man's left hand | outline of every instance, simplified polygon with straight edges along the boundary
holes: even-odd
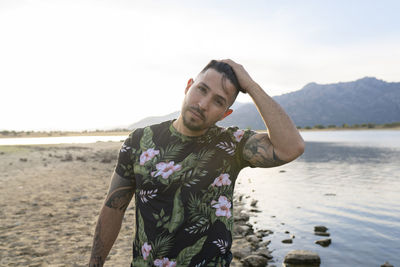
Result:
[[[226,63],[231,66],[238,80],[239,84],[244,92],[246,93],[257,84],[255,82],[250,76],[243,66],[237,63],[230,59],[225,59],[220,61]]]

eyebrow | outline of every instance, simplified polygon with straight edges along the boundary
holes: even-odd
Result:
[[[218,98],[225,103],[226,105],[227,101],[223,96],[216,94],[217,98]],[[201,82],[198,84],[205,87],[209,90],[211,90],[211,89],[208,85],[203,82]],[[225,90],[224,91],[225,93]]]

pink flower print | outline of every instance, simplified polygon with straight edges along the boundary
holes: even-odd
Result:
[[[144,260],[146,260],[149,255],[152,248],[151,249],[151,245],[148,245],[147,242],[145,242],[141,249]]]
[[[234,135],[237,142],[240,142],[244,134],[244,130],[238,130],[232,134]]]
[[[154,265],[158,267],[174,267],[176,266],[176,262],[172,261],[171,262],[168,258],[164,258],[162,259],[157,259],[154,261]]]
[[[155,178],[156,177],[160,175],[163,177],[161,178],[167,179],[173,172],[178,171],[182,168],[182,166],[178,164],[174,165],[174,161],[171,161],[167,163],[165,162],[161,162],[156,165],[156,170],[157,168],[158,172],[152,172],[152,174]]]
[[[224,216],[228,218],[232,217],[231,216],[230,207],[231,209],[231,202],[224,196],[220,196],[217,203],[214,199],[211,203],[212,207],[216,208],[216,216]]]
[[[228,178],[230,177],[229,174],[224,173],[219,176],[220,177],[215,178],[214,182],[213,182],[212,186],[216,186],[229,185],[231,184],[231,180]]]
[[[140,165],[142,165],[142,166],[148,161],[154,158],[154,156],[158,155],[159,154],[159,150],[154,150],[153,148],[149,148],[149,149],[143,152],[142,153],[140,157]]]

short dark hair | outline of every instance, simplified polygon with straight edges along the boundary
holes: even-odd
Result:
[[[244,93],[245,91],[241,88],[237,78],[232,68],[229,64],[219,61],[215,60],[211,60],[204,68],[200,73],[204,73],[205,72],[209,69],[213,69],[222,74],[223,75],[223,79],[228,79],[234,86],[237,90],[235,97],[236,99],[236,97],[239,92],[240,91]]]

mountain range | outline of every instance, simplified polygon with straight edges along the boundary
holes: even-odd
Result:
[[[309,83],[300,90],[285,94],[273,97],[283,108],[289,115],[297,126],[304,127],[318,125],[335,125],[340,126],[346,123],[350,125],[355,124],[372,123],[379,124],[396,122],[400,122],[400,82],[387,82],[371,77],[366,77],[355,81],[326,84]],[[234,112],[223,120],[217,124],[224,127],[235,125],[241,128],[262,129],[266,129],[262,119],[253,103],[235,103],[232,108]],[[146,118],[127,127],[132,129],[179,117],[180,111],[175,112],[164,116]]]

